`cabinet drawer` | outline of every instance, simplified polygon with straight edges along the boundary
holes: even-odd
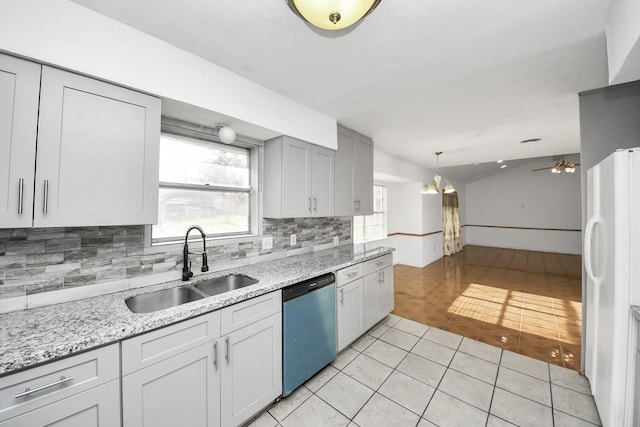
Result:
[[[282,312],[282,302],[281,291],[275,291],[225,308],[221,310],[221,335],[225,335],[231,332],[274,314]]]
[[[373,259],[365,262],[364,265],[364,274],[367,275],[373,272],[378,271],[385,268],[393,265],[392,256],[391,254],[387,254]]]
[[[199,345],[220,337],[220,311],[210,313],[128,339],[122,342],[122,376],[151,365]]]
[[[363,266],[362,262],[357,264],[337,271],[337,286],[340,287],[354,280],[358,279],[363,276]]]
[[[97,349],[0,378],[0,421],[11,418],[107,382],[119,378],[119,347],[117,343]]]

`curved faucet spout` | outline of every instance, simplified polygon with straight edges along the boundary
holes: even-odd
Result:
[[[183,249],[183,259],[182,280],[187,281],[193,276],[193,272],[191,270],[191,264],[188,259],[189,252],[188,247],[188,237],[190,232],[195,229],[199,231],[201,235],[203,241],[202,264],[201,271],[206,273],[209,269],[206,248],[206,235],[201,227],[197,225],[192,225],[187,229],[185,237],[185,241]]]

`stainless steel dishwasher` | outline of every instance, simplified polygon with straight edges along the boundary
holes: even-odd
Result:
[[[283,395],[287,396],[324,367],[333,361],[336,355],[336,331],[335,318],[336,314],[335,293],[335,277],[333,273],[329,273],[282,289],[283,308],[282,312],[283,320]]]

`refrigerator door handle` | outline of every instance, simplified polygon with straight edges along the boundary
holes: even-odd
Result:
[[[596,276],[593,271],[592,258],[592,239],[595,225],[599,223],[599,217],[595,216],[590,218],[586,225],[585,230],[584,252],[585,264],[585,269],[588,277],[595,285],[599,285],[599,280]]]

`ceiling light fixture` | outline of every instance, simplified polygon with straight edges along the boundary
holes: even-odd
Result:
[[[318,28],[331,31],[344,29],[357,23],[370,13],[377,7],[381,0],[287,0],[288,5],[294,13],[307,22]]]
[[[424,194],[437,194],[441,191],[445,193],[452,193],[456,191],[453,185],[449,181],[445,180],[445,186],[441,190],[440,185],[442,178],[439,172],[439,156],[443,153],[440,151],[435,152],[437,164],[436,172],[432,181],[429,185],[423,183],[421,193]]]
[[[551,172],[555,174],[559,174],[564,172],[567,173],[574,173],[576,169],[574,163],[570,161],[567,161],[563,159],[555,164],[551,169]]]
[[[215,126],[218,128],[218,137],[220,141],[226,144],[232,144],[236,139],[236,133],[234,129],[228,125],[220,123]]]

